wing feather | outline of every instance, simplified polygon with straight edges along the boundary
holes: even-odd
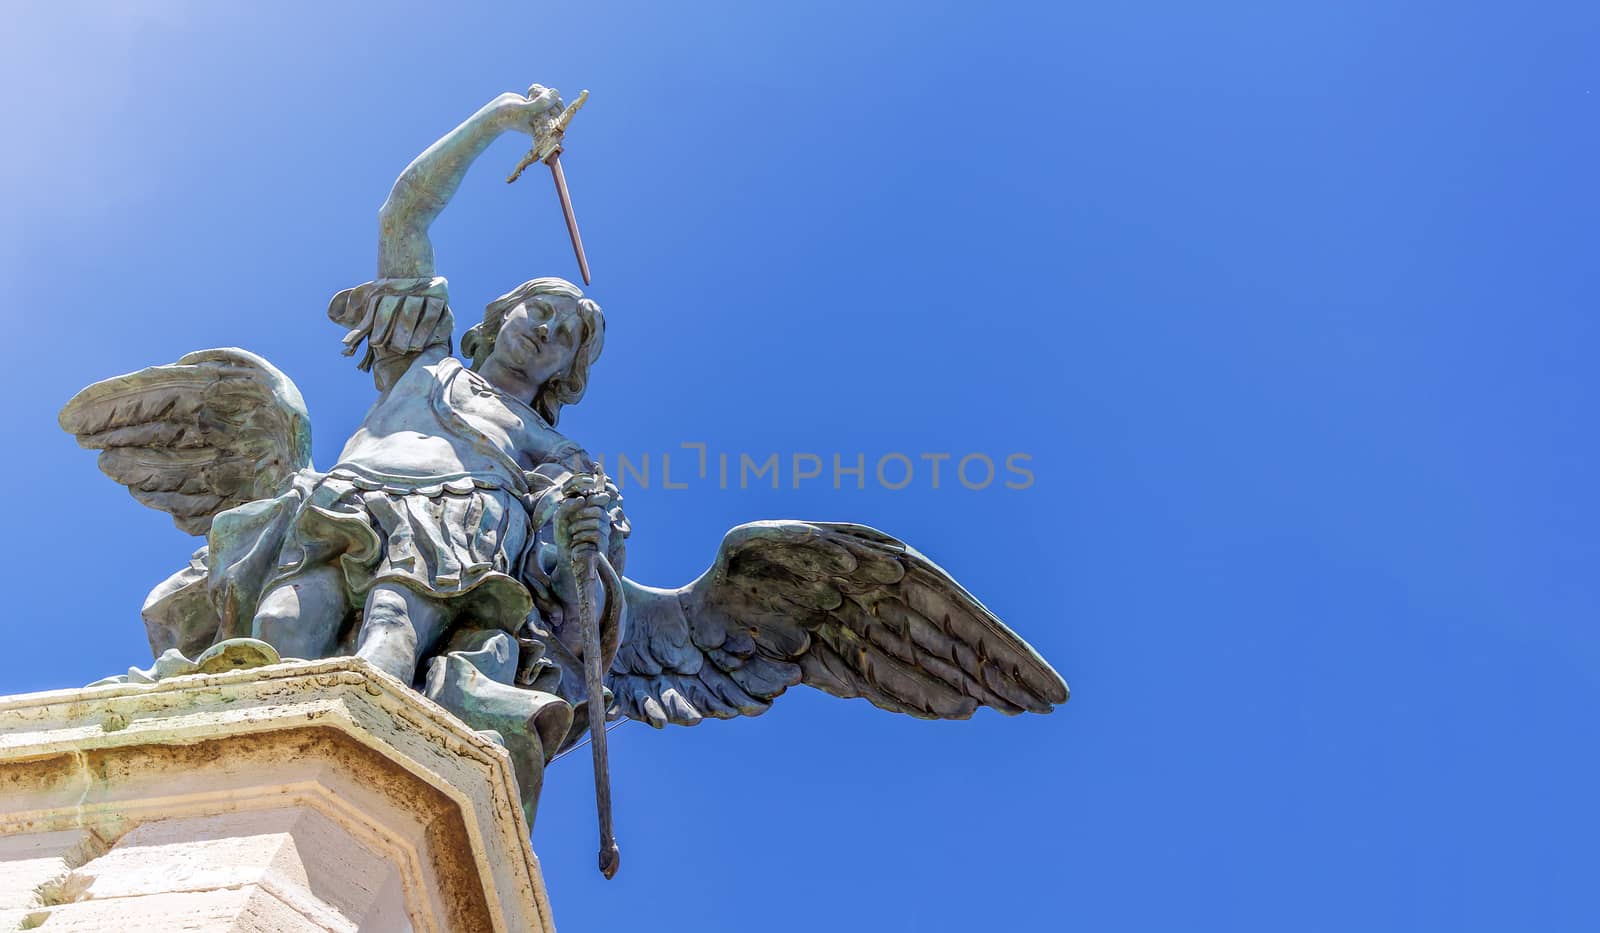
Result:
[[[1006,713],[1046,712],[1069,698],[1066,684],[1036,652],[932,561],[896,538],[861,525],[780,521],[746,524],[727,533],[713,566],[695,582],[676,590],[653,589],[625,580],[629,628],[610,672],[620,712],[656,726],[761,713],[790,686],[801,682],[839,697],[863,697],[883,709],[928,719],[965,719],[981,705]]]
[[[99,467],[146,505],[170,513],[181,530],[204,535],[217,512],[278,493],[291,475],[310,466],[310,424],[301,395],[290,379],[261,357],[233,347],[192,352],[171,365],[153,367],[94,383],[74,396],[61,411],[59,422],[83,447],[100,450]]]

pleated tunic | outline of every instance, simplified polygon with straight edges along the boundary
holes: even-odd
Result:
[[[582,450],[553,429],[526,403],[507,395],[437,347],[420,354],[401,377],[382,394],[346,446],[337,465],[321,479],[299,507],[286,536],[271,588],[311,569],[331,565],[340,568],[353,607],[363,605],[367,591],[380,582],[398,583],[431,598],[458,602],[451,608],[469,613],[514,632],[532,609],[532,598],[520,579],[522,562],[531,537],[526,499],[529,489],[525,474],[545,463],[577,460]]]

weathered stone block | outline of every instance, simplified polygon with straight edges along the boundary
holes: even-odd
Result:
[[[354,659],[336,659],[0,699],[0,928],[93,931],[478,931],[554,930],[507,754],[410,689]]]

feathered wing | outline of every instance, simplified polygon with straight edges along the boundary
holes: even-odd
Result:
[[[181,531],[205,535],[216,513],[279,493],[293,474],[311,465],[310,421],[301,394],[291,380],[261,357],[235,347],[195,351],[172,363],[110,378],[83,389],[68,402],[58,417],[62,428],[75,436],[82,447],[100,450],[99,468],[144,504],[170,514]]]
[[[609,684],[622,714],[658,727],[761,713],[790,686],[801,682],[839,697],[862,697],[883,709],[929,719],[965,719],[982,705],[1007,713],[1046,712],[1069,698],[1067,684],[1037,653],[940,568],[904,542],[871,528],[853,524],[770,521],[742,525],[726,534],[713,566],[696,581],[675,591],[645,587],[626,580],[627,631],[612,664]]]

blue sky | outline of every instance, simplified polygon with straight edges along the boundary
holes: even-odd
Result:
[[[318,464],[329,465],[373,396],[323,315],[330,295],[373,275],[376,208],[408,159],[486,100],[534,81],[592,93],[564,157],[610,332],[588,396],[561,427],[600,454],[653,455],[657,481],[628,491],[631,577],[676,585],[701,571],[728,526],[765,516],[864,521],[907,539],[941,563],[1055,663],[1075,695],[1055,716],[928,724],[797,689],[765,717],[660,733],[625,724],[611,740],[623,873],[609,884],[595,874],[590,777],[580,754],[553,769],[535,838],[563,931],[641,923],[663,930],[1571,930],[1596,928],[1597,576],[1594,411],[1600,9],[1591,4],[941,3],[406,5],[67,3],[17,5],[0,44],[7,141],[0,153],[8,360],[0,372],[10,591],[0,691],[73,686],[147,660],[137,609],[147,589],[181,564],[196,543],[126,496],[54,424],[59,405],[85,383],[215,345],[261,352],[298,381],[313,415]],[[462,331],[486,301],[532,275],[576,273],[544,175],[502,184],[524,147],[510,138],[491,148],[433,232]],[[658,457],[674,450],[674,480],[694,457],[686,441],[720,452],[820,456],[823,477],[779,487],[662,489]],[[871,466],[886,453],[1029,456],[1032,484],[879,486]],[[868,463],[867,489],[831,483],[831,455]]]

